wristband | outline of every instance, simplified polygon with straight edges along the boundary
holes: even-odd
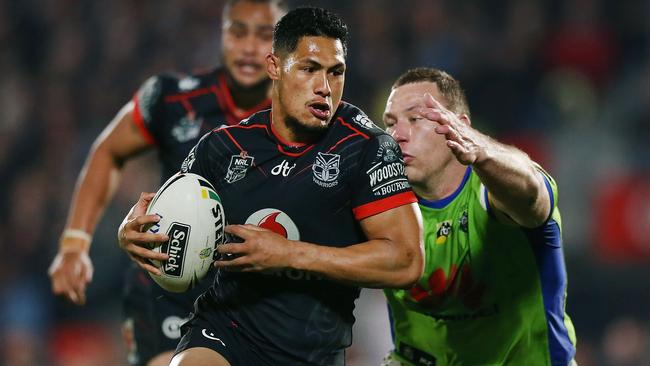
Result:
[[[92,235],[82,230],[76,229],[65,229],[62,234],[60,239],[59,246],[59,251],[62,253],[74,252],[78,252],[79,250],[88,251],[90,244],[92,240]],[[80,239],[82,242],[74,241],[75,242],[66,241],[67,238],[76,239]]]

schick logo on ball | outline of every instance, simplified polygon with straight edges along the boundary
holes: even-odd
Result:
[[[190,226],[174,222],[171,225],[167,234],[170,239],[162,245],[161,252],[166,254],[170,257],[165,263],[162,269],[165,274],[169,276],[178,277],[182,276],[186,249],[190,231]]]

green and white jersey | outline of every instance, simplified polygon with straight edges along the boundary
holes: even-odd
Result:
[[[561,222],[557,204],[557,187],[552,178],[543,172],[547,188],[551,194],[552,214],[546,223],[533,230],[503,223],[496,218],[489,203],[488,193],[476,174],[469,167],[460,186],[451,196],[439,201],[418,200],[424,223],[424,235],[426,258],[424,274],[411,290],[386,290],[390,311],[396,358],[408,365],[568,365],[575,355],[575,332],[570,319],[565,313],[567,279],[561,241]]]

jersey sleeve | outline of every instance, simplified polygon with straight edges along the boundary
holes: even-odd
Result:
[[[537,170],[544,180],[545,186],[548,192],[550,199],[550,211],[547,220],[551,218],[557,207],[558,193],[557,185],[553,177],[540,166],[536,164]]]
[[[353,191],[352,203],[354,216],[358,220],[407,204],[418,201],[417,200],[407,180],[402,154],[398,145],[389,135],[381,134],[371,139],[366,148],[356,177],[352,183]]]
[[[215,131],[211,131],[204,135],[194,147],[192,148],[183,162],[180,169],[181,173],[193,173],[201,176],[212,182],[211,172],[209,163],[210,157],[210,140]]]
[[[162,126],[161,116],[163,107],[163,81],[161,76],[153,76],[145,81],[133,97],[134,109],[133,115],[135,123],[142,135],[149,144],[155,144],[159,141],[158,137]]]

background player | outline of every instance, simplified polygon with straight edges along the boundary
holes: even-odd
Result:
[[[273,81],[271,110],[258,113],[238,125],[215,130],[201,139],[183,164],[183,170],[199,174],[208,179],[220,194],[230,226],[226,229],[244,242],[220,245],[219,252],[236,254],[236,259],[215,262],[221,268],[211,289],[196,300],[194,317],[186,324],[172,365],[344,365],[344,349],[351,343],[352,311],[360,287],[403,287],[412,285],[421,273],[421,231],[415,199],[404,175],[404,166],[397,144],[355,107],[341,101],[345,77],[347,42],[347,27],[337,16],[323,9],[302,8],[290,12],[279,21],[274,32],[273,54],[267,57],[267,71]],[[130,252],[146,258],[161,258],[136,244],[163,241],[162,235],[139,233],[140,225],[158,220],[155,215],[143,215],[149,196],[144,196],[128,215],[119,231],[120,244]],[[233,175],[233,168],[247,167]]]
[[[572,322],[564,312],[567,282],[562,245],[560,215],[557,206],[557,188],[553,179],[524,153],[511,146],[503,145],[471,127],[469,108],[459,83],[448,74],[436,69],[420,68],[408,71],[395,82],[387,102],[384,117],[387,130],[398,142],[403,152],[408,179],[417,195],[424,220],[426,260],[425,271],[418,284],[409,290],[386,290],[392,322],[396,350],[385,359],[385,365],[569,365],[575,353],[575,336]]]
[[[84,304],[86,287],[92,278],[93,267],[88,253],[95,227],[112,196],[123,164],[146,150],[157,149],[162,166],[161,180],[165,181],[178,167],[191,148],[205,132],[224,124],[233,124],[254,112],[270,107],[269,91],[271,83],[265,72],[265,57],[271,51],[273,25],[286,11],[286,4],[279,0],[230,0],[225,4],[222,22],[222,66],[207,73],[189,76],[161,75],[153,77],[146,81],[130,102],[126,104],[95,142],[79,178],[65,228],[61,236],[59,250],[49,270],[54,293],[62,295],[77,305]],[[165,293],[140,270],[133,268],[128,275],[125,330],[127,338],[135,340],[128,359],[135,364],[167,364],[180,335],[180,322],[187,317],[194,299],[210,282],[206,279],[204,286],[182,295]]]

